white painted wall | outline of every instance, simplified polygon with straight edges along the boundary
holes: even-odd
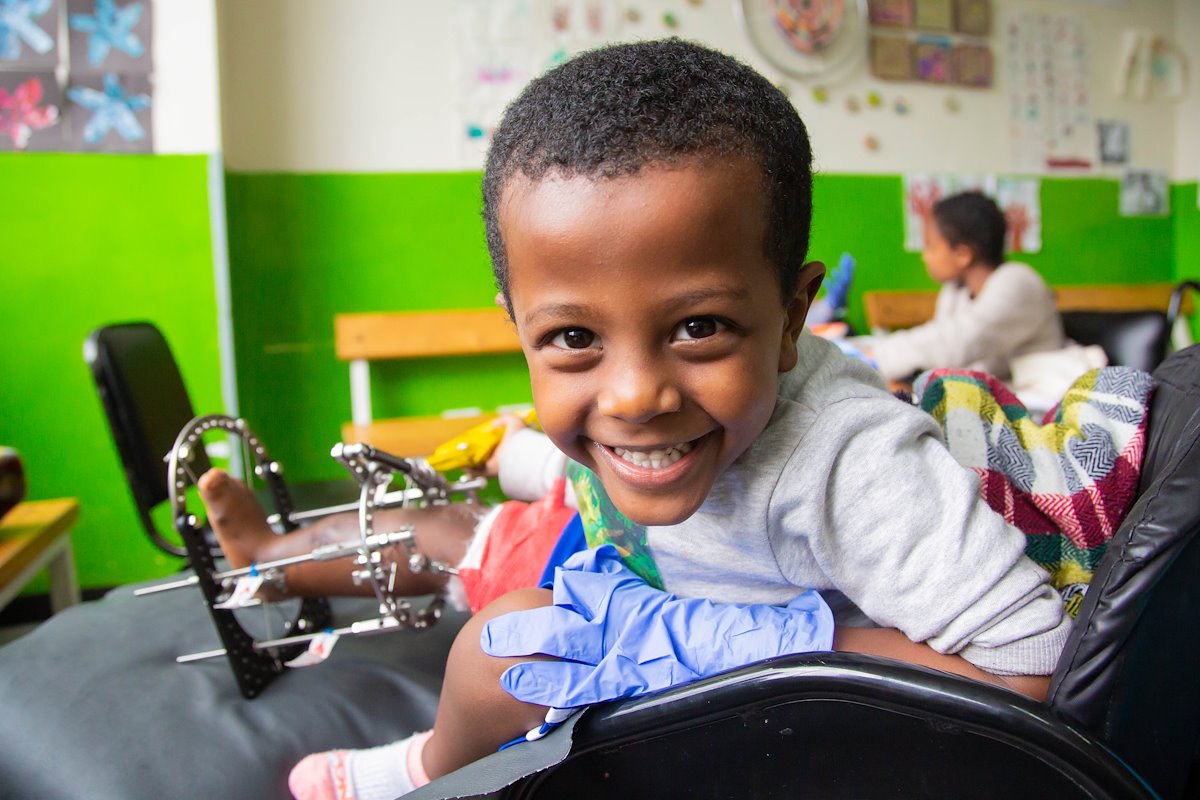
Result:
[[[479,168],[478,158],[464,156],[453,0],[215,0],[219,33],[224,152],[228,168],[241,171],[360,172],[440,171]],[[993,0],[996,29],[1009,13],[1021,10],[1080,14],[1089,33],[1093,117],[1127,119],[1132,125],[1132,165],[1167,171],[1176,179],[1195,176],[1199,168],[1196,77],[1200,62],[1200,0]],[[830,89],[830,101],[818,104],[806,83],[786,82],[812,136],[819,169],[828,172],[891,173],[913,171],[1008,172],[1015,170],[1005,122],[1008,112],[1003,64],[997,61],[997,86],[986,91],[951,90],[912,83],[892,84],[870,78],[865,64]],[[1132,26],[1168,36],[1190,52],[1189,97],[1178,103],[1155,98],[1139,101],[1118,98],[1112,89],[1115,56],[1122,31]],[[782,77],[757,54],[737,22],[732,0],[704,0],[698,6],[681,0],[625,0],[619,5],[641,10],[642,22],[622,28],[621,38],[656,37],[670,33],[661,22],[662,12],[672,11],[679,21],[677,35],[702,41],[744,59],[773,79]],[[865,95],[874,88],[888,101],[886,110],[866,108]],[[890,104],[902,95],[912,109],[906,117],[893,113]],[[852,95],[860,101],[859,113],[847,112],[844,100]],[[952,94],[961,106],[956,114],[946,110],[946,99]],[[863,145],[870,134],[882,145],[873,153]],[[999,56],[1004,39],[997,31],[990,41]]]
[[[1180,181],[1197,181],[1200,177],[1200,0],[1177,0],[1176,26],[1177,44],[1183,51],[1188,64],[1188,84],[1186,98],[1178,104],[1175,135],[1176,139],[1174,178]]]
[[[220,132],[217,66],[216,17],[214,0],[157,0],[154,4],[154,111],[152,119],[155,151],[162,154],[213,153],[220,150]]]

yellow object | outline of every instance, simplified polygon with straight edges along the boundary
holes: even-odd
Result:
[[[459,436],[438,446],[428,458],[428,462],[436,471],[445,472],[455,470],[477,468],[484,466],[504,437],[505,427],[496,420],[491,420],[471,428]],[[529,426],[537,426],[536,412],[532,409],[520,416]]]

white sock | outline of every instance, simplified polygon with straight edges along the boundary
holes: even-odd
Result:
[[[413,790],[429,781],[420,760],[420,754],[431,732],[422,732],[390,744],[374,748],[355,750],[335,750],[311,754],[300,761],[293,769],[289,777],[289,789],[298,800],[390,800]]]

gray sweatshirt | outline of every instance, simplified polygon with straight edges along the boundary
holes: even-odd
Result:
[[[807,332],[800,337],[800,363],[783,377],[773,418],[754,444],[716,480],[708,499],[692,517],[677,525],[648,527],[648,543],[667,590],[684,597],[705,597],[719,602],[784,604],[807,587],[820,590],[834,609],[839,623],[890,626],[942,653],[956,653],[986,671],[1002,675],[1050,674],[1069,633],[1069,620],[1046,572],[1024,556],[1025,537],[980,499],[976,475],[956,462],[945,447],[938,425],[929,415],[889,395],[875,371]],[[506,444],[500,471],[544,475],[559,471]]]

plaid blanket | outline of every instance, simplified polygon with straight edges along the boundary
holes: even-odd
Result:
[[[985,373],[944,369],[923,373],[913,386],[917,403],[940,423],[951,452],[959,462],[980,475],[980,493],[990,506],[1027,536],[1026,554],[1050,573],[1070,615],[1074,616],[1105,548],[1135,500],[1142,459],[1148,407],[1154,384],[1150,374],[1126,367],[1107,367],[1087,372],[1074,382],[1058,406],[1048,412],[1039,425],[1006,386]]]

